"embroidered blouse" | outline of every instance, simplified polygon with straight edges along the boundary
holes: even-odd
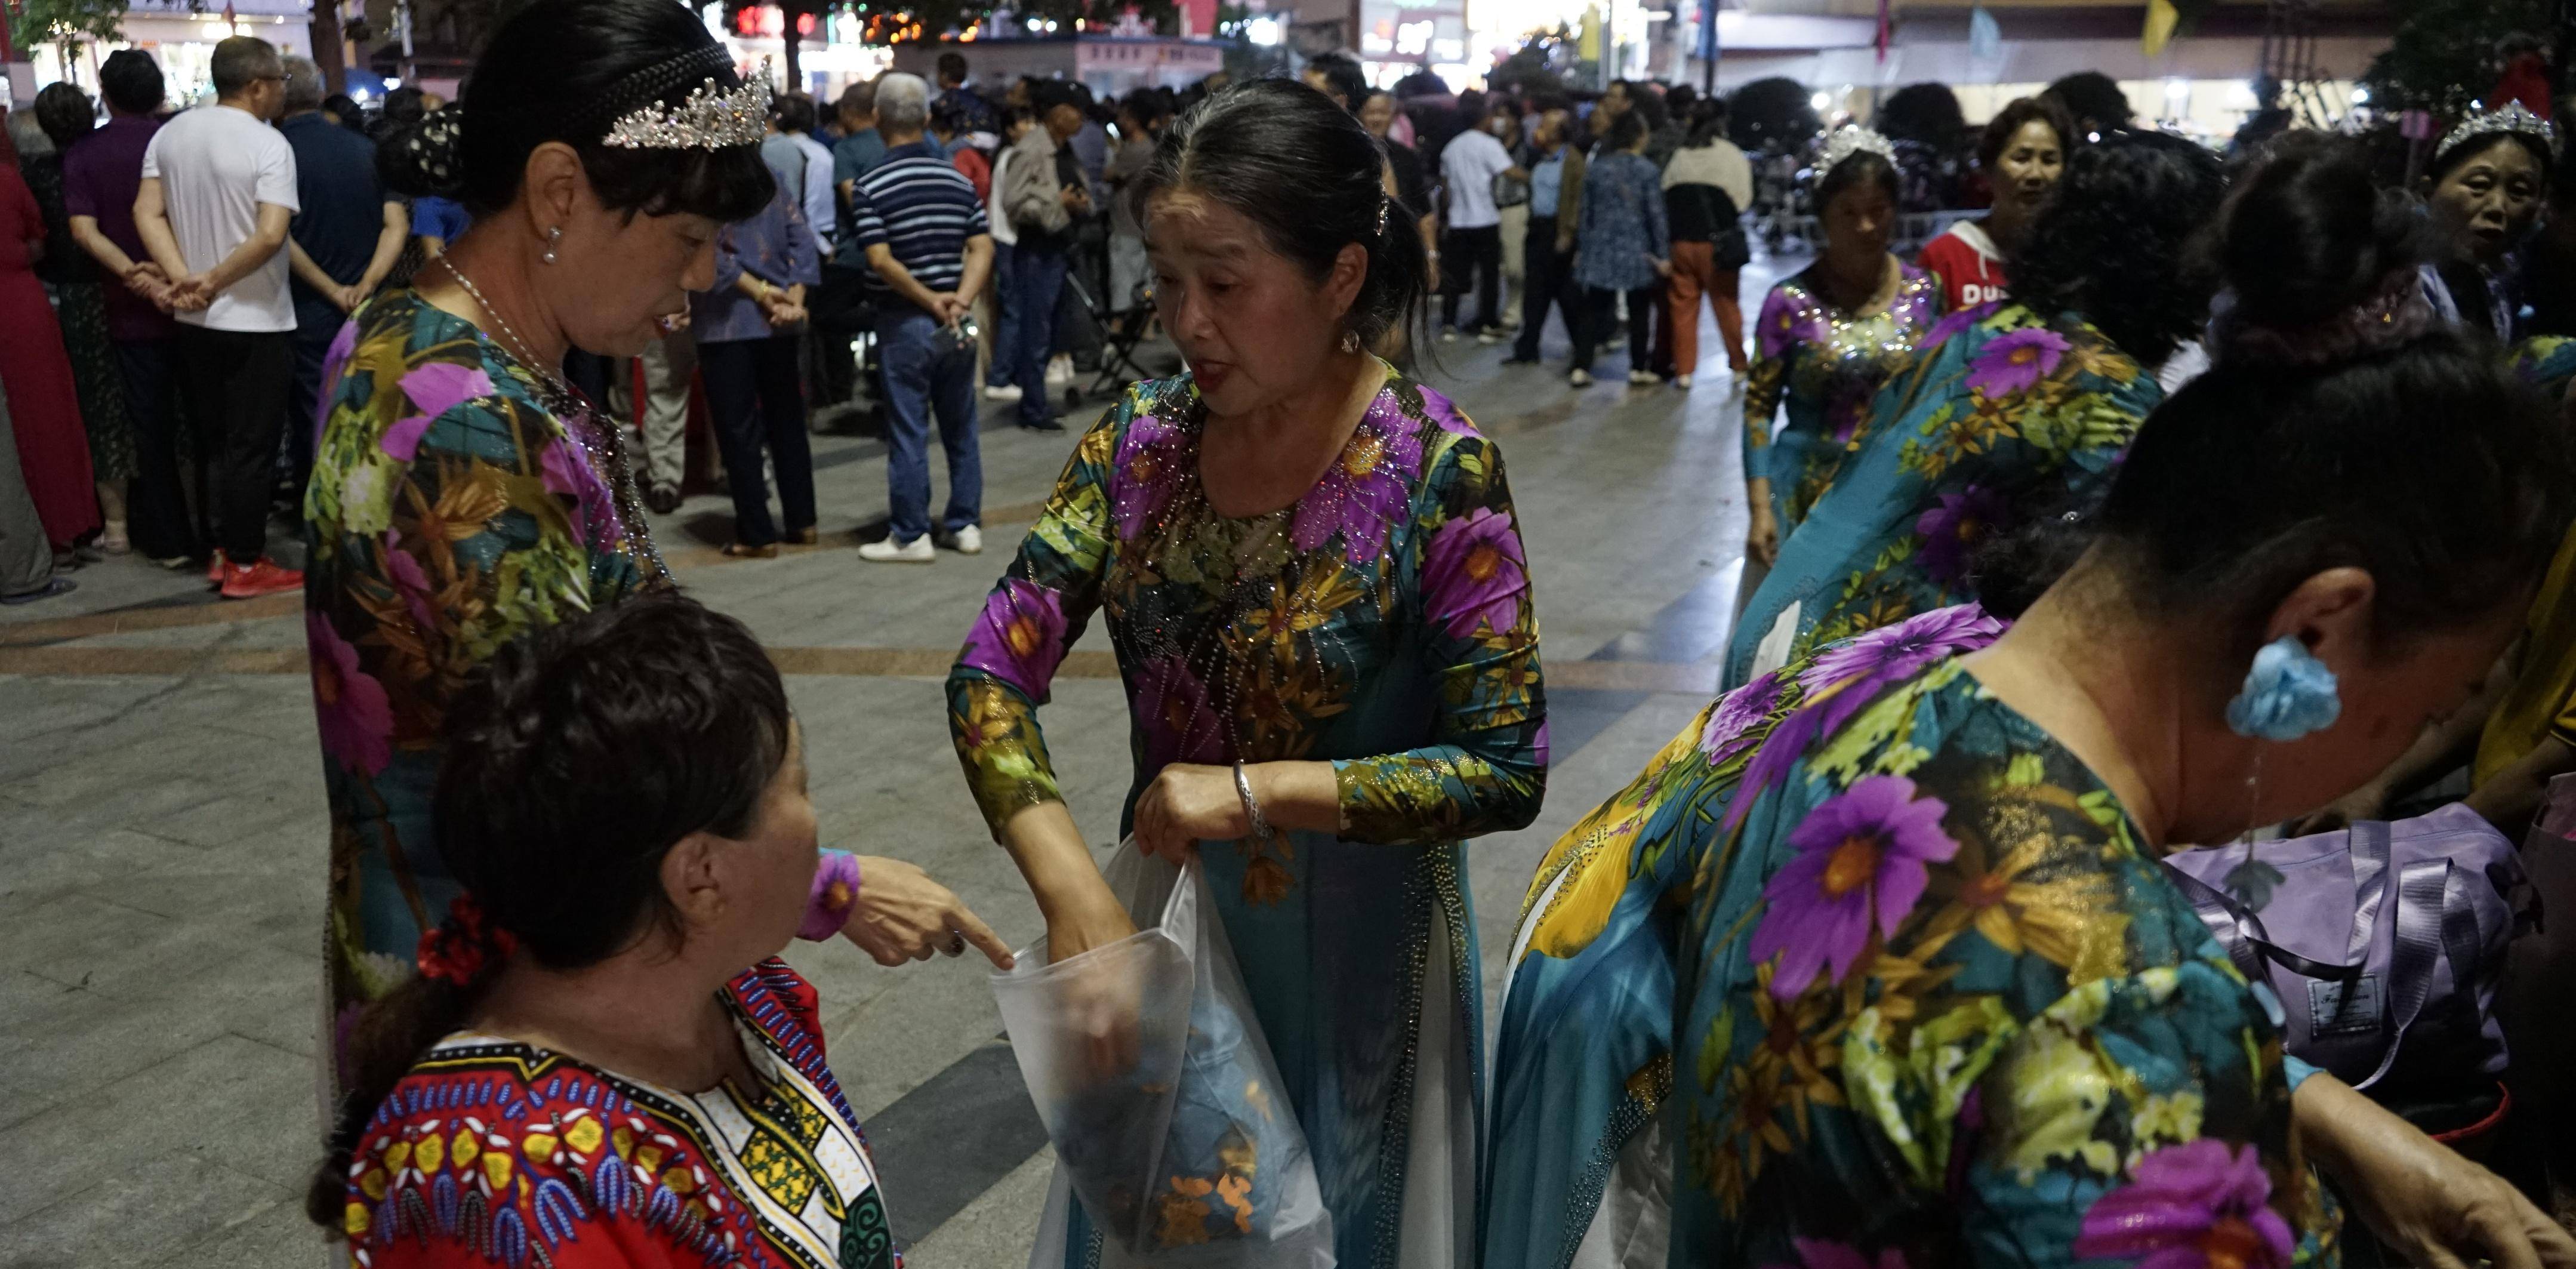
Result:
[[[1877,393],[1906,364],[1941,310],[1939,277],[1900,261],[1901,280],[1887,308],[1873,314],[1857,314],[1831,306],[1810,286],[1806,272],[1780,282],[1767,294],[1755,324],[1755,357],[1747,380],[1743,421],[1744,464],[1747,478],[1766,477],[1771,481],[1775,515],[1784,538],[1829,487],[1847,454],[1859,449],[1867,434]],[[1788,419],[1774,432],[1774,416],[1785,403]]]

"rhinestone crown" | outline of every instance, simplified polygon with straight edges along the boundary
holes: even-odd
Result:
[[[2546,148],[2554,148],[2554,129],[2549,121],[2542,119],[2518,101],[2511,101],[2499,109],[2471,115],[2447,134],[2434,152],[2436,162],[2464,142],[2491,134],[2509,133],[2535,137]]]
[[[1885,136],[1871,129],[1856,124],[1836,131],[1828,137],[1819,162],[1818,171],[1829,172],[1842,161],[1855,153],[1866,151],[1894,163],[1896,156],[1894,146]]]
[[[603,140],[603,145],[631,149],[713,149],[761,143],[765,135],[773,93],[765,63],[761,72],[728,91],[714,76],[706,79],[677,106],[655,101],[614,121]]]

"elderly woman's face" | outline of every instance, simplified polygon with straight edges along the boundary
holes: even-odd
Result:
[[[1257,224],[1234,208],[1184,188],[1157,193],[1148,205],[1147,244],[1153,266],[1157,309],[1193,372],[1200,393],[1217,417],[1237,416],[1263,407],[1306,386],[1343,335],[1342,319],[1366,275],[1364,256],[1349,277],[1341,267],[1320,282],[1298,263],[1274,251]]]
[[[714,283],[717,222],[697,214],[633,215],[604,208],[585,186],[556,249],[557,263],[539,267],[536,282],[558,288],[552,306],[574,346],[607,356],[634,356],[661,337],[660,318],[686,310],[689,292],[709,289]]]
[[[743,837],[726,844],[714,863],[728,901],[711,929],[693,929],[688,937],[721,939],[729,958],[748,965],[785,949],[802,923],[819,859],[817,822],[809,797],[801,726],[791,721],[788,749],[763,796],[759,812]]]
[[[2546,183],[2540,164],[2527,146],[2501,135],[2443,177],[2432,192],[2431,203],[2438,217],[2462,250],[2483,264],[2493,265],[2528,233],[2541,210]]]

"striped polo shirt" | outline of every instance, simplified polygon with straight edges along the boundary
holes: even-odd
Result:
[[[917,280],[932,291],[951,291],[962,281],[964,245],[969,238],[990,232],[986,212],[969,179],[925,141],[892,148],[883,162],[856,180],[853,199],[853,233],[861,251],[882,243]],[[877,290],[891,290],[876,278]]]

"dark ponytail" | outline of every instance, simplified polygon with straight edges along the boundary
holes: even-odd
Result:
[[[1184,114],[1163,135],[1140,185],[1140,203],[1165,190],[1190,189],[1226,205],[1258,224],[1272,247],[1319,279],[1328,274],[1344,246],[1357,243],[1368,251],[1367,276],[1345,322],[1364,347],[1376,347],[1388,332],[1418,329],[1427,290],[1429,261],[1412,216],[1382,189],[1385,150],[1354,118],[1321,93],[1286,79],[1262,79],[1221,90]]]
[[[2330,567],[2355,566],[2374,575],[2376,621],[2384,639],[2474,624],[2521,599],[2565,532],[2576,480],[2563,430],[2549,404],[2514,376],[2484,337],[2431,324],[2415,286],[2416,234],[2405,211],[2375,197],[2366,156],[2352,141],[2317,136],[2284,144],[2228,203],[2218,257],[2227,262],[2235,302],[2212,330],[2214,367],[2166,400],[2140,430],[2102,507],[2097,529],[2130,578],[2130,590],[2153,608],[2203,612],[2232,627],[2235,652],[2249,654],[2274,606],[2302,580]]]
[[[753,825],[790,748],[791,716],[778,672],[747,627],[680,595],[642,597],[530,634],[500,649],[448,705],[433,813],[437,849],[473,901],[433,938],[426,960],[446,972],[416,977],[362,1011],[350,1040],[345,1094],[306,1205],[315,1223],[340,1228],[350,1159],[376,1109],[427,1049],[471,1018],[512,945],[536,965],[558,971],[591,966],[633,947],[653,932],[680,933],[660,880],[663,859],[672,846],[696,831],[741,839]]]

